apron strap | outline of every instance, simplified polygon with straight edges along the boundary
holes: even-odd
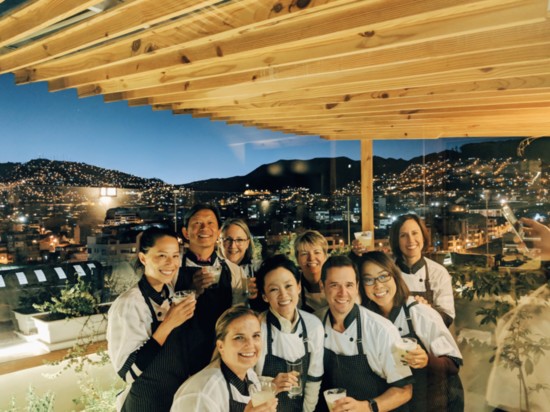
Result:
[[[144,282],[147,282],[145,278],[145,276],[143,276],[138,283],[138,286],[143,297],[148,307],[152,317],[151,327],[152,331],[152,334],[156,331],[161,322],[158,319],[155,311],[151,303],[151,300],[147,292]]]
[[[417,301],[415,301],[408,305],[403,305],[404,312],[406,317],[407,327],[408,325],[409,332],[416,335],[415,332],[412,322],[410,314],[410,308],[420,303]]]
[[[433,292],[431,288],[429,275],[428,264],[423,256],[422,258],[424,262],[425,272],[425,282],[426,294],[428,294],[428,295]]]
[[[271,328],[273,324],[272,319],[275,316],[268,310],[266,317],[267,333],[267,338],[268,354],[272,356],[272,345],[273,341]],[[299,320],[302,326],[302,340],[304,345],[305,351],[305,356],[307,356],[309,352],[308,349],[308,339],[306,326],[302,316],[298,312]]]

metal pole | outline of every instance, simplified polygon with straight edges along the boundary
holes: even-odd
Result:
[[[179,190],[175,190],[173,191],[174,201],[174,232],[178,233],[177,232],[177,194],[179,194]]]
[[[350,218],[351,220],[350,211],[350,198],[351,197],[347,196],[347,223],[348,241],[348,245],[351,245],[350,224]]]
[[[488,223],[489,219],[488,212],[488,208],[489,196],[490,192],[489,190],[485,190],[485,196],[486,216],[486,243],[486,259],[487,265],[489,262],[489,242]]]

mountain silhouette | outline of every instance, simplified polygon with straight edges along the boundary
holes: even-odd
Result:
[[[316,193],[330,193],[337,189],[341,189],[351,182],[360,180],[361,161],[343,157],[335,158],[316,158],[309,160],[282,160],[261,166],[244,176],[209,179],[187,183],[184,187],[200,191],[219,191],[242,192],[248,188],[272,190],[279,190],[289,187],[305,187]],[[473,143],[464,145],[458,150],[447,150],[416,157],[408,160],[389,158],[373,157],[374,176],[381,176],[386,173],[400,174],[412,165],[445,160],[452,163],[471,158],[485,160],[499,158],[512,158],[519,159],[517,152],[518,144],[522,139],[518,138],[496,142]],[[542,158],[546,162],[550,162],[550,138],[541,138],[532,142],[526,149],[524,158],[532,160]]]
[[[346,157],[316,158],[308,160],[281,160],[260,166],[246,175],[204,180],[186,183],[178,186],[199,191],[242,192],[247,189],[276,191],[289,187],[304,187],[315,193],[327,194],[360,180],[361,164],[359,160],[353,160]],[[72,186],[95,187],[110,186],[143,190],[156,187],[174,188],[158,179],[147,179],[114,170],[106,169],[78,162],[54,161],[46,159],[35,159],[25,163],[0,163],[0,184],[47,186]],[[380,177],[386,174],[400,174],[412,166],[444,160],[451,163],[473,159],[487,160],[492,159],[533,160],[539,159],[546,164],[550,163],[550,139],[546,137],[534,140],[525,148],[523,158],[519,157],[517,152],[518,146],[522,139],[508,139],[496,142],[468,143],[457,149],[428,154],[408,160],[389,158],[373,157],[374,175]],[[401,144],[396,140],[395,145]]]

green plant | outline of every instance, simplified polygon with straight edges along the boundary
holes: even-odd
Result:
[[[331,253],[330,254],[331,256],[342,255],[348,255],[351,251],[351,246],[349,245],[339,245],[337,248],[333,249]]]
[[[26,406],[23,408],[18,408],[16,405],[16,400],[14,396],[11,397],[10,407],[3,412],[24,412],[22,411],[31,412],[53,412],[54,408],[55,394],[50,391],[46,392],[44,395],[40,396],[36,394],[33,386],[29,386],[26,397]]]
[[[538,382],[534,385],[529,385],[528,376],[534,373],[535,365],[539,364],[540,359],[546,356],[546,352],[550,350],[550,338],[532,330],[533,322],[540,322],[542,311],[547,311],[549,306],[545,305],[529,304],[517,309],[514,314],[505,315],[505,318],[512,319],[506,329],[507,333],[501,344],[501,349],[499,361],[499,365],[512,371],[517,371],[517,377],[519,381],[519,391],[520,407],[521,411],[530,411],[529,395],[535,392],[543,390],[546,391],[550,389],[548,385]],[[494,356],[490,361],[494,361]]]
[[[296,263],[296,258],[294,252],[294,242],[297,235],[294,232],[281,238],[281,242],[275,254],[281,254],[285,255],[294,262]]]
[[[47,299],[51,299],[53,297],[59,296],[60,292],[58,289],[52,288],[29,288],[22,290],[17,300],[16,311],[26,314],[36,313],[35,305],[39,305],[46,301]]]
[[[252,260],[261,261],[262,255],[262,245],[260,241],[258,239],[254,238],[253,237],[254,247],[254,255],[252,258]]]
[[[532,330],[532,322],[540,321],[541,311],[548,310],[548,305],[526,304],[518,304],[521,298],[531,299],[530,293],[547,282],[546,277],[542,271],[498,271],[486,268],[469,266],[451,267],[449,271],[459,291],[459,296],[471,301],[475,298],[483,298],[488,303],[476,311],[476,316],[481,317],[479,325],[490,324],[496,324],[501,319],[506,328],[503,341],[497,342],[500,354],[496,366],[516,372],[519,385],[520,411],[530,411],[529,397],[535,392],[549,389],[547,385],[539,383],[530,386],[528,376],[534,372],[535,366],[550,348],[550,338]],[[488,359],[491,363],[495,361],[496,353]]]
[[[448,269],[459,292],[459,296],[471,301],[475,298],[491,298],[486,305],[477,311],[476,315],[481,317],[480,324],[496,324],[497,320],[510,310],[517,305],[518,300],[544,283],[545,278],[543,273],[539,271],[525,272],[509,271],[499,271],[488,268],[475,266],[452,266]]]
[[[59,297],[54,296],[48,301],[41,304],[33,304],[34,308],[42,312],[49,312],[50,319],[61,319],[69,317],[73,317],[86,316],[99,313],[99,301],[91,292],[90,284],[79,277],[73,285],[66,283],[65,287],[61,292]]]
[[[104,390],[100,388],[100,384],[96,380],[91,378],[86,372],[84,378],[78,380],[79,387],[82,394],[79,398],[73,400],[73,402],[78,408],[88,412],[111,412],[115,411],[116,398],[118,393],[120,392],[120,388],[114,385]]]

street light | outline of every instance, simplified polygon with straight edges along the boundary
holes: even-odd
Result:
[[[174,206],[174,232],[178,233],[177,232],[177,196],[180,192],[180,190],[173,190]]]

